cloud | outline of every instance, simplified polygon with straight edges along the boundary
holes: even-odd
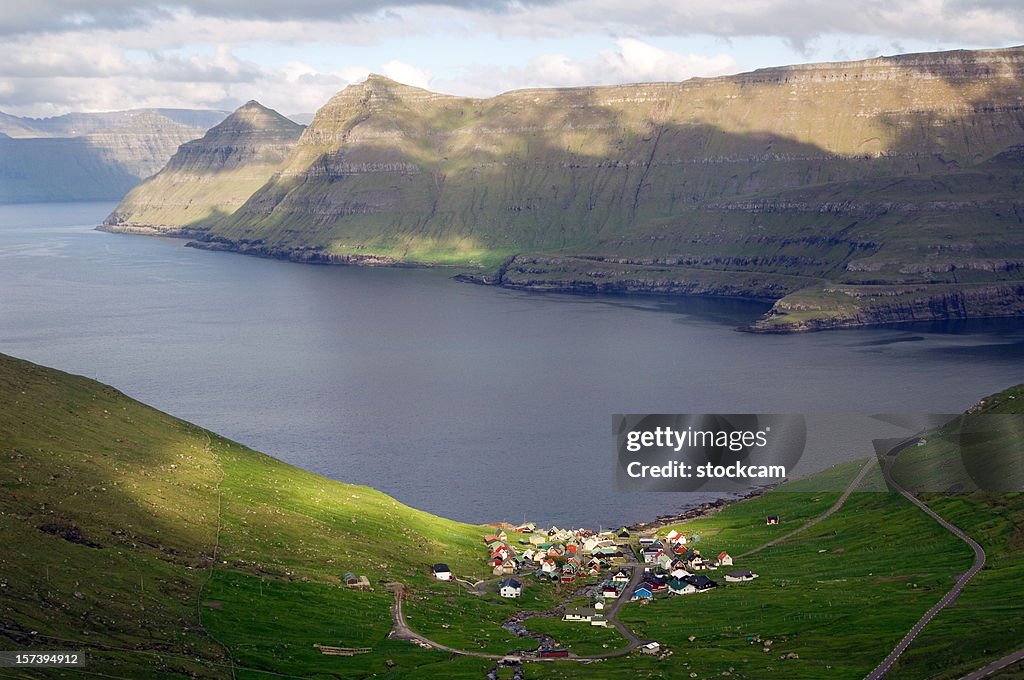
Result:
[[[206,108],[229,110],[252,98],[288,113],[315,111],[332,95],[349,83],[364,77],[366,70],[357,68],[346,72],[321,72],[302,62],[288,62],[278,68],[269,68],[238,58],[229,47],[220,46],[199,54],[185,55],[157,52],[136,55],[109,45],[91,44],[79,46],[47,35],[30,39],[31,48],[14,50],[12,60],[0,63],[0,109],[12,114],[37,116],[56,115],[70,111],[93,111],[156,107]]]
[[[680,81],[695,77],[717,76],[737,71],[736,61],[727,54],[708,56],[693,54],[683,54],[665,50],[633,38],[620,38],[615,43],[616,49],[603,51],[589,59],[574,60],[564,55],[556,54],[543,55],[532,60],[523,68],[477,67],[469,70],[462,78],[438,82],[438,87],[447,91],[489,97],[499,91],[529,87],[562,87],[616,84],[635,82]]]
[[[30,3],[0,2],[0,33],[10,35],[63,31],[102,30],[122,30],[146,26],[183,12],[201,18],[221,18],[234,20],[326,22],[338,22],[362,16],[383,15],[396,8],[416,6],[439,6],[468,9],[479,12],[501,13],[530,4],[530,0],[287,0],[155,0],[34,0]]]
[[[671,3],[657,0],[232,0],[37,0],[0,4],[0,26],[5,56],[0,62],[0,111],[32,115],[156,105],[231,108],[251,98],[291,111],[312,111],[345,84],[363,79],[372,69],[407,84],[461,94],[487,97],[507,89],[683,79],[810,59],[856,58],[903,51],[903,44],[919,49],[1008,44],[1024,36],[1024,4],[1016,0],[852,0],[812,3],[801,0],[694,0]],[[786,45],[769,64],[750,59],[757,37],[770,38],[773,45]]]
[[[839,34],[934,41],[956,40],[962,42],[990,44],[994,41],[1019,41],[1024,32],[1024,3],[1015,0],[842,0],[809,3],[804,0],[693,0],[669,3],[659,0],[566,0],[552,5],[525,5],[519,10],[501,18],[502,35],[556,36],[574,32],[589,32],[619,35],[672,36],[680,37],[702,35],[733,39],[748,37],[780,37],[800,50],[820,36]],[[492,21],[487,16],[480,21]]]
[[[430,72],[402,62],[397,60],[392,60],[381,65],[381,73],[391,79],[401,83],[425,89],[430,89],[432,77]]]

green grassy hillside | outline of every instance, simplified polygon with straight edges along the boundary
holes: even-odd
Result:
[[[302,471],[156,411],[95,382],[0,355],[0,541],[0,649],[73,649],[86,653],[90,670],[120,677],[231,677],[233,662],[238,677],[262,677],[241,668],[272,670],[300,676],[349,677],[384,671],[387,657],[406,670],[440,660],[406,643],[387,642],[392,596],[380,583],[394,578],[415,587],[429,587],[429,564],[443,560],[464,576],[482,575],[479,543],[482,530],[413,510],[372,489],[334,482]],[[321,655],[312,644],[374,648],[377,653],[346,659]],[[339,586],[346,571],[368,575],[375,591],[357,592]]]
[[[114,677],[480,678],[495,662],[449,654],[386,638],[392,626],[390,580],[406,584],[405,618],[414,630],[451,647],[497,654],[532,648],[537,641],[517,639],[499,626],[518,610],[545,611],[567,599],[578,585],[558,587],[528,581],[523,601],[501,600],[492,590],[477,596],[458,584],[433,581],[427,566],[441,560],[469,579],[489,578],[481,536],[491,530],[452,522],[404,506],[378,491],[319,478],[143,405],[100,383],[0,355],[0,559],[0,649],[71,650],[86,653],[89,672]],[[526,677],[632,677],[861,678],[972,562],[970,549],[904,499],[888,491],[879,472],[868,476],[839,513],[781,544],[745,557],[744,553],[818,516],[832,505],[839,494],[816,489],[842,487],[863,464],[855,460],[678,527],[711,556],[725,549],[761,577],[751,584],[728,584],[711,593],[625,605],[618,617],[641,638],[659,640],[672,655],[662,658],[634,654],[585,666],[571,662],[525,665]],[[895,668],[896,678],[956,677],[1020,646],[1024,583],[1023,494],[958,493],[925,495],[931,506],[983,543],[989,563],[954,605],[938,614]],[[625,643],[616,632],[536,617],[528,625],[585,654],[614,649]],[[1024,386],[982,401],[968,416],[1021,413]],[[920,462],[948,456],[939,434],[925,446],[907,449]],[[345,589],[339,579],[348,570],[369,577],[373,592]],[[372,650],[352,657],[323,656],[313,644]],[[0,677],[66,677],[68,671],[0,671]],[[767,514],[781,515],[782,525],[766,526]]]

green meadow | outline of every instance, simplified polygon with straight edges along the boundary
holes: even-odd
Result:
[[[87,655],[89,672],[119,678],[199,677],[204,678],[481,678],[495,663],[390,640],[392,593],[384,583],[406,584],[405,619],[415,631],[453,648],[497,654],[532,649],[537,641],[517,638],[499,626],[517,611],[544,612],[571,597],[580,585],[552,586],[525,575],[522,601],[502,600],[491,583],[480,596],[458,583],[440,583],[430,577],[429,564],[442,560],[470,581],[491,578],[481,537],[489,529],[457,523],[414,510],[368,487],[338,483],[307,473],[138,403],[106,385],[0,355],[0,637],[0,649],[79,651]],[[623,605],[618,618],[640,637],[663,645],[662,657],[634,655],[586,664],[569,660],[526,665],[526,678],[575,677],[863,677],[971,563],[971,550],[906,500],[886,490],[879,474],[870,475],[835,515],[775,547],[740,556],[831,508],[839,494],[811,491],[823,481],[837,489],[857,474],[862,460],[820,472],[831,479],[795,482],[679,527],[709,556],[724,550],[761,577],[751,583],[725,584],[712,592]],[[952,607],[936,616],[893,671],[897,678],[956,677],[1020,646],[1024,583],[1024,494],[926,494],[930,505],[984,544],[989,562]],[[618,631],[536,616],[526,623],[582,655],[608,652],[625,644]],[[1018,387],[987,402],[992,412],[1017,412]],[[909,452],[928,460],[949,454],[938,436]],[[0,669],[0,677],[67,677],[68,671]],[[369,577],[373,591],[345,589],[341,575],[349,571]],[[370,651],[349,656],[323,655],[315,645]],[[783,518],[777,527],[764,524],[769,513]]]

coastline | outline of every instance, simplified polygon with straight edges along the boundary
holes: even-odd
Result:
[[[706,517],[712,516],[728,506],[758,497],[776,488],[778,484],[753,489],[741,495],[720,498],[699,504],[676,514],[660,515],[653,520],[646,522],[638,522],[625,527],[632,533],[650,533],[665,527],[687,522]]]

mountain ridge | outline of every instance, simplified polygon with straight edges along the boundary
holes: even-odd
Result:
[[[73,113],[45,119],[20,118],[0,112],[0,203],[21,203],[41,201],[119,200],[140,181],[158,172],[181,144],[202,135],[210,121],[218,122],[223,112],[176,109],[140,109],[102,113]]]
[[[708,276],[732,276],[727,295],[780,299],[801,290],[864,282],[848,265],[855,259],[887,260],[869,283],[963,283],[925,275],[929,263],[948,246],[974,249],[975,260],[1024,257],[1024,242],[1017,228],[1021,167],[1017,162],[989,168],[985,162],[1024,143],[1024,47],[995,50],[922,53],[852,62],[789,66],[677,83],[647,83],[599,87],[518,90],[481,100],[434,93],[374,75],[337,93],[318,111],[278,169],[236,209],[196,221],[182,214],[166,216],[161,231],[194,237],[192,245],[302,261],[352,264],[465,265],[484,268],[480,282],[575,291],[723,293],[694,283]],[[925,205],[909,178],[949,188],[956,219],[944,214],[941,196]],[[497,266],[515,256],[534,261],[528,278],[515,282],[494,276]],[[579,267],[580,259],[661,267],[624,279],[613,267]],[[781,307],[770,320],[771,331],[813,329],[814,324],[790,323]],[[887,202],[863,202],[863,195],[905,187]],[[961,310],[965,316],[989,315],[981,302]],[[872,323],[870,308],[847,325]],[[982,187],[978,167],[994,178]],[[1021,274],[1005,270],[990,281]],[[894,215],[892,204],[910,206]]]

